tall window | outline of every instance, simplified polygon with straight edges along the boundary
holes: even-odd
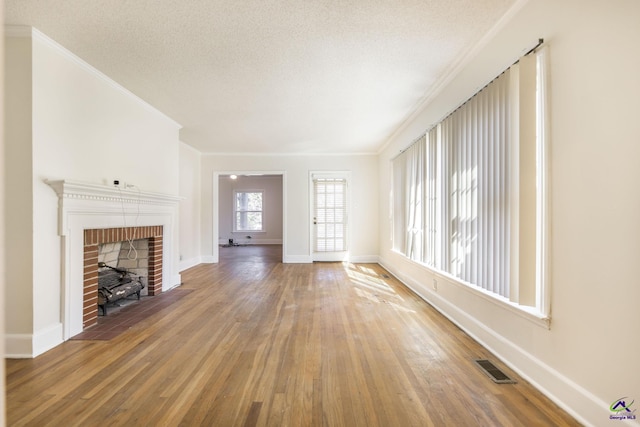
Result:
[[[242,191],[238,190],[234,192],[234,231],[264,231],[263,226],[263,201],[264,191]]]
[[[393,161],[393,192],[394,196],[393,239],[394,250],[437,271],[446,273],[469,285],[475,286],[524,306],[536,307],[540,313],[548,314],[548,303],[544,302],[545,271],[546,185],[545,66],[546,47],[536,54],[524,57],[425,134]]]

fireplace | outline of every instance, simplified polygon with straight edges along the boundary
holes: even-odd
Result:
[[[97,324],[98,310],[98,256],[99,246],[108,243],[117,243],[129,240],[131,235],[139,239],[148,239],[148,258],[147,295],[152,296],[159,294],[162,290],[162,270],[163,258],[162,254],[163,240],[163,226],[146,226],[144,227],[125,227],[102,229],[90,229],[84,230],[84,252],[83,313],[83,329]]]
[[[127,240],[133,236],[137,239],[148,239],[149,245],[148,280],[148,295],[156,295],[179,285],[181,281],[178,271],[178,211],[180,198],[176,196],[133,189],[118,188],[111,185],[92,184],[63,180],[65,181],[46,181],[57,192],[59,205],[58,226],[61,242],[61,321],[63,340],[67,340],[80,333],[86,328],[97,323],[98,248],[100,244]]]

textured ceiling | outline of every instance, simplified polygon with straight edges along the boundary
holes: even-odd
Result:
[[[505,13],[516,0],[251,0],[5,0],[5,24],[33,26],[183,126],[180,140],[205,153],[374,153],[417,107],[425,96]]]

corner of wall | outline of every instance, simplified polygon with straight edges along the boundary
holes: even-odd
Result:
[[[63,342],[63,327],[62,323],[58,323],[36,332],[33,336],[33,353],[32,357],[35,357],[55,347]]]
[[[311,257],[312,256],[302,255],[284,255],[283,258],[283,263],[297,263],[301,264],[308,263],[312,263],[313,261]]]
[[[5,333],[5,357],[10,359],[31,358],[33,357],[32,340],[32,334],[19,334]]]
[[[179,263],[178,271],[181,272],[188,269],[193,267],[203,262],[202,257],[196,257],[185,260],[181,260]]]
[[[33,334],[5,334],[5,357],[10,359],[33,358],[55,347],[63,342],[63,332],[62,323],[57,323]]]

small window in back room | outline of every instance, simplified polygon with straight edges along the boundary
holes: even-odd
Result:
[[[264,192],[261,190],[238,190],[234,192],[234,231],[264,231],[263,226],[264,222],[263,213]]]

